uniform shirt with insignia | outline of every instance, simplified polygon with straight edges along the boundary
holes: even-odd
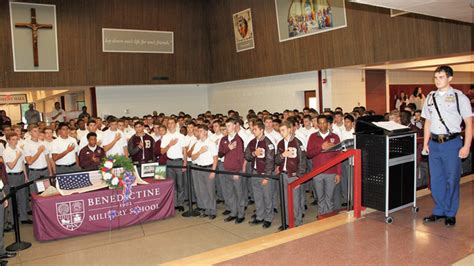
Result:
[[[422,117],[431,121],[430,132],[434,134],[448,134],[447,130],[441,122],[438,114],[434,105],[433,97],[435,96],[441,116],[451,133],[461,133],[461,124],[463,120],[473,116],[470,102],[467,96],[460,91],[451,87],[444,93],[438,91],[430,93],[426,99],[422,111]],[[456,101],[456,92],[458,96],[459,112],[458,111]]]

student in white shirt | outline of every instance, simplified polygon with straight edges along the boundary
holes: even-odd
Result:
[[[341,179],[340,183],[336,185],[336,188],[334,194],[334,202],[336,207],[343,207],[347,206],[348,202],[348,180],[350,172],[350,167],[349,160],[344,160],[346,161],[342,162],[341,169],[342,170]],[[344,118],[344,126],[341,132],[340,138],[341,142],[345,140],[354,138],[354,117],[351,115],[345,115]]]
[[[221,125],[219,120],[216,120],[212,122],[212,129],[215,132],[209,135],[209,139],[212,141],[219,147],[220,140],[222,139],[223,135],[221,129]],[[217,203],[219,203],[224,202],[224,198],[223,193],[221,182],[221,177],[218,173],[216,176],[216,181],[215,185],[216,187],[216,191]],[[221,169],[222,162],[221,159],[218,159],[218,164],[217,169]],[[225,124],[224,127],[225,129]]]
[[[275,131],[273,127],[273,120],[271,116],[266,116],[264,119],[265,130],[264,133],[271,141],[273,144],[275,148],[282,138],[279,132]],[[276,148],[275,151],[276,153]]]
[[[254,137],[252,134],[248,134],[242,126],[243,124],[243,120],[236,116],[235,121],[236,119],[235,128],[235,132],[242,138],[244,145],[244,149],[245,151],[247,147],[250,142]],[[252,185],[246,177],[243,177],[242,182],[243,180],[244,193],[243,197],[244,197],[246,203],[245,206],[247,206],[249,202],[254,202],[254,197]],[[246,171],[247,173],[251,173],[253,171],[251,167],[251,164],[246,164]],[[256,120],[252,121],[252,123],[253,127],[255,124]],[[249,123],[250,125],[250,120]]]
[[[186,167],[187,163],[186,149],[185,146],[184,136],[176,130],[176,125],[177,123],[176,118],[172,117],[168,119],[167,124],[168,130],[167,134],[162,137],[161,146],[161,154],[166,154],[167,158],[167,166],[179,166]],[[187,170],[184,168],[175,168],[167,167],[166,172],[168,178],[173,178],[175,185],[175,209],[180,211],[184,211],[184,204],[186,190],[185,192],[184,188],[185,184],[184,182],[183,173]]]
[[[344,131],[344,115],[341,113],[343,112],[335,112],[334,115],[334,119],[332,125],[332,132],[336,134],[341,140],[341,136],[343,129]]]
[[[128,144],[126,139],[123,133],[118,130],[118,119],[113,117],[109,119],[109,129],[104,132],[102,138],[102,145],[106,153],[106,156],[115,155],[123,155],[128,157],[128,150],[127,146]]]
[[[154,123],[153,126],[152,133],[150,134],[153,139],[154,139],[155,143],[159,140],[161,140],[160,129],[160,124],[156,123]]]
[[[215,183],[215,173],[211,172],[212,173],[197,170],[193,170],[193,176],[197,197],[202,200],[204,212],[201,213],[201,217],[208,217],[212,220],[216,218],[216,206]],[[217,145],[213,141],[208,138],[208,126],[203,124],[198,125],[199,139],[196,144],[191,157],[196,166],[207,169],[216,170],[218,161]]]
[[[85,133],[81,139],[80,138],[79,147],[79,152],[83,148],[88,145],[88,143],[87,134],[92,132],[95,133],[96,133],[97,137],[96,136],[97,141],[97,145],[102,147],[103,131],[97,130],[97,125],[95,120],[89,120],[87,123],[87,129]]]
[[[52,158],[56,165],[56,174],[58,174],[77,171],[81,170],[78,163],[77,149],[78,149],[77,141],[73,138],[69,136],[69,126],[65,123],[60,123],[58,127],[58,137],[53,141],[52,150]]]
[[[192,158],[191,160],[191,155],[193,152],[194,147],[198,139],[197,130],[195,123],[191,121],[191,122],[186,123],[187,134],[184,138],[185,147],[186,151],[187,165],[188,163],[191,167],[193,165]],[[188,184],[188,178],[185,171],[184,173],[183,173],[183,177],[185,196],[185,200],[188,200],[188,186],[191,186],[192,191],[193,190],[192,194],[192,198],[193,202],[197,202],[198,208],[202,209],[203,208],[203,204],[201,201],[201,199],[196,197],[196,192],[194,184],[193,186],[194,178],[191,179],[191,184]]]
[[[304,141],[302,141],[306,149],[308,139],[310,135],[318,131],[312,124],[312,120],[310,115],[305,115],[303,118],[303,127],[301,127],[297,130],[304,136]]]
[[[83,119],[79,119],[77,123],[78,127],[77,128],[77,139],[80,140],[89,133],[86,127],[86,123]]]
[[[48,156],[49,156],[49,160],[50,168],[52,172],[52,174],[55,174],[56,172],[56,167],[55,163],[52,159],[52,150],[53,146],[52,145],[54,140],[53,135],[53,129],[49,127],[47,127],[43,129],[40,132],[44,134],[44,138],[43,143],[45,144],[46,150],[48,150],[49,151]]]
[[[24,162],[24,157],[23,152],[18,145],[18,140],[19,138],[15,132],[11,132],[6,135],[7,143],[5,150],[3,154],[3,159],[5,163],[8,180],[9,185],[6,192],[8,195],[10,187],[16,187],[28,182],[28,178]],[[32,222],[28,217],[27,211],[28,199],[27,189],[22,189],[17,191],[16,198],[18,206],[19,214],[19,218],[22,224],[31,224]],[[9,202],[9,206],[12,206],[10,200]],[[12,212],[9,213],[12,215]]]
[[[342,129],[341,136],[341,142],[348,139],[353,139],[354,137],[354,121],[355,121],[353,116],[349,115],[346,115],[344,118],[344,128]]]
[[[50,159],[49,155],[50,151],[46,147],[43,141],[38,140],[40,134],[38,126],[35,124],[30,124],[28,127],[29,133],[30,131],[31,138],[25,142],[24,150],[24,154],[26,162],[28,166],[29,172],[29,180],[35,180],[43,176],[52,175]],[[30,185],[30,193],[38,193],[37,188],[35,184]]]

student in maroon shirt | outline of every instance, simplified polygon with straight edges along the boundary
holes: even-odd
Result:
[[[287,190],[288,184],[296,180],[305,174],[306,170],[306,155],[303,144],[293,133],[293,124],[288,120],[280,123],[279,131],[283,139],[277,144],[277,154],[275,158],[275,164],[279,167],[279,171],[282,175],[284,183],[284,192],[286,205],[285,206],[287,216],[286,217],[286,224],[288,224],[288,194]],[[297,226],[302,224],[302,219],[303,211],[301,207],[302,187],[300,186],[294,189],[293,194],[294,217]],[[279,230],[283,230],[283,226],[280,226]]]
[[[246,162],[244,158],[244,143],[241,137],[236,132],[236,120],[230,117],[226,122],[227,135],[222,138],[219,144],[218,155],[220,157],[224,157],[223,168],[224,171],[239,172],[245,172],[246,166]],[[243,181],[244,177],[236,175],[227,175],[221,174],[220,177],[223,181],[224,192],[223,194],[225,202],[230,208],[230,215],[223,221],[228,222],[235,220],[236,224],[242,223],[245,219],[245,212],[246,200],[244,196],[245,183]]]
[[[92,169],[96,170],[101,163],[101,159],[105,157],[105,153],[104,149],[97,145],[97,133],[91,132],[87,134],[88,145],[82,148],[79,154],[79,164],[82,169],[92,170]]]
[[[313,168],[315,168],[326,163],[339,153],[336,152],[322,152],[336,145],[340,142],[339,136],[331,132],[330,133],[328,119],[326,115],[319,115],[317,121],[319,131],[311,135],[308,141],[307,148],[307,157],[312,159]],[[340,182],[341,170],[341,165],[339,164],[329,169],[323,173],[313,178],[313,182],[315,186],[318,199],[318,214],[320,215],[334,211],[334,202],[333,198],[336,185]]]
[[[141,120],[134,123],[134,128],[136,133],[129,139],[128,144],[128,150],[130,157],[133,162],[146,163],[155,161],[154,148],[155,143],[153,138],[149,135],[145,133],[144,128],[144,124]]]
[[[166,153],[164,154],[161,153],[161,143],[163,136],[167,133],[167,129],[166,126],[162,125],[160,125],[159,128],[159,133],[160,137],[156,142],[155,140],[154,152],[156,160],[159,164],[160,165],[166,165],[167,158]]]
[[[252,164],[251,165],[252,173],[271,175],[273,173],[275,165],[274,158],[275,160],[275,147],[269,138],[264,135],[265,126],[261,120],[257,120],[253,127],[253,133],[255,137],[248,145],[245,154],[245,159]],[[263,228],[270,228],[273,218],[273,194],[271,182],[276,182],[268,178],[252,177],[251,180],[254,196],[256,209],[256,217],[249,223],[253,225],[263,223]]]

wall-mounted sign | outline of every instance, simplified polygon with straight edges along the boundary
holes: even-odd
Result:
[[[27,95],[25,94],[12,94],[8,95],[0,95],[0,105],[5,104],[20,104],[27,103]]]
[[[103,28],[102,31],[103,52],[132,53],[155,53],[174,54],[174,37],[173,32],[163,31],[129,30],[131,29],[117,29]]]

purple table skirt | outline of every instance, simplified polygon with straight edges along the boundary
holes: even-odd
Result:
[[[55,196],[43,198],[36,195],[32,195],[33,223],[34,235],[36,240],[41,241],[45,241],[59,239],[105,231],[114,229],[166,218],[171,217],[175,215],[174,203],[174,187],[172,179],[167,179],[159,181],[150,180],[148,185],[140,185],[133,187],[131,197],[129,201],[125,203],[123,201],[122,191],[116,190],[104,189],[81,194],[75,194],[67,196]]]

